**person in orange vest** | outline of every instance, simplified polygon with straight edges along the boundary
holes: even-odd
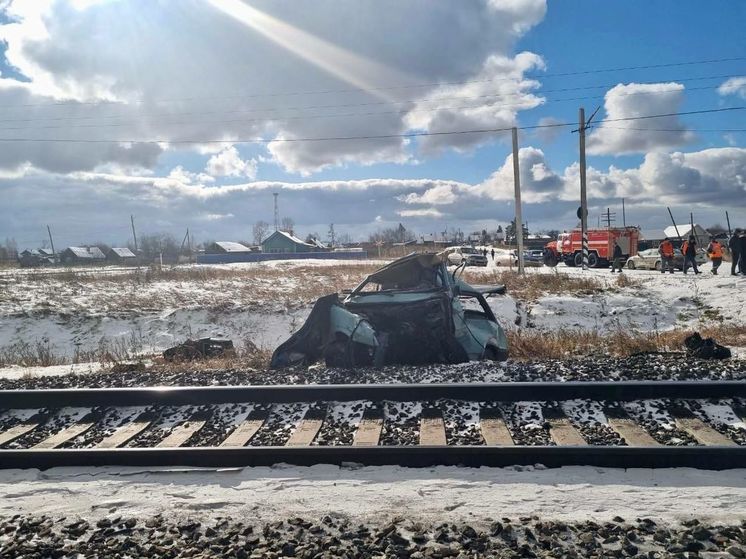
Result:
[[[674,249],[673,245],[667,236],[659,245],[659,253],[661,257],[661,273],[665,273],[667,269],[672,275],[674,272]]]
[[[710,242],[707,248],[707,253],[712,263],[712,274],[717,276],[717,271],[722,262],[723,254],[723,249],[721,245],[718,240],[711,236]]]
[[[693,268],[695,275],[700,274],[696,261],[696,252],[697,244],[694,236],[690,236],[682,245],[682,252],[684,260],[683,263],[683,273],[686,274],[690,265]]]

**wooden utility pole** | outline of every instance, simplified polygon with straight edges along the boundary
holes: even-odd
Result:
[[[732,235],[731,228],[728,211],[725,211],[726,218],[728,230],[728,233],[729,239]]]
[[[52,251],[53,259],[56,259],[56,252],[54,246],[53,240],[50,227],[48,224],[47,227],[51,247]]]
[[[514,173],[515,201],[515,214],[516,234],[518,250],[518,270],[519,274],[524,274],[523,240],[523,229],[521,201],[520,182],[519,156],[518,143],[518,135],[517,128],[513,126],[512,132],[513,167]]]
[[[679,241],[681,241],[681,236],[676,223],[673,217],[671,212],[670,207],[667,207],[668,212],[673,224],[677,234]]]
[[[133,215],[131,215],[131,225],[133,236],[135,250],[135,254],[137,257],[138,250],[138,246],[135,228]]]

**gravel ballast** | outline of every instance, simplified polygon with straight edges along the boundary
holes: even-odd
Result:
[[[637,557],[652,558],[675,557],[745,557],[744,544],[746,540],[743,523],[731,525],[709,525],[694,519],[678,524],[659,523],[647,518],[626,520],[617,516],[610,522],[586,522],[569,523],[532,517],[492,519],[473,524],[423,524],[402,519],[380,524],[359,523],[345,517],[326,515],[319,519],[292,518],[260,524],[229,517],[202,523],[199,519],[172,520],[159,516],[143,518],[127,517],[109,517],[93,520],[18,515],[0,520],[0,557],[197,557],[274,558],[278,557],[327,558],[407,557],[414,559],[453,557],[515,558],[524,557]]]
[[[183,371],[173,372],[132,370],[128,372],[77,374],[6,379],[0,379],[0,389],[85,388],[156,386],[216,386],[239,385],[314,384],[495,382],[637,380],[746,380],[746,360],[736,359],[717,361],[683,359],[681,354],[666,354],[646,354],[623,358],[597,356],[583,359],[496,363],[492,362],[471,362],[459,365],[391,366],[378,369],[331,369],[316,365],[310,368],[278,371],[252,370],[222,370],[192,371],[186,363]]]

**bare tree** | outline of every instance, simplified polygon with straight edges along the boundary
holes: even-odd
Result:
[[[281,220],[281,225],[280,230],[288,232],[292,234],[294,229],[294,224],[295,224],[293,219],[289,217],[283,217]]]
[[[254,224],[252,231],[254,244],[257,245],[261,244],[264,239],[269,228],[269,224],[264,221],[259,221]]]

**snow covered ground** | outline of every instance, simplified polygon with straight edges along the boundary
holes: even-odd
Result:
[[[344,261],[275,261],[253,264],[229,264],[217,266],[178,266],[164,276],[145,277],[148,271],[131,269],[5,270],[0,273],[0,354],[24,345],[33,352],[38,346],[55,356],[58,362],[70,362],[105,348],[131,353],[155,353],[186,339],[210,336],[228,337],[240,346],[248,341],[261,348],[272,349],[304,323],[313,301],[320,295],[355,286],[365,274],[380,266],[384,261]],[[587,293],[545,293],[530,300],[521,300],[512,294],[487,300],[504,326],[552,330],[556,329],[664,331],[680,327],[692,328],[721,323],[746,324],[746,276],[731,277],[725,269],[717,277],[710,274],[710,264],[704,264],[702,275],[664,274],[636,269],[624,273],[630,284],[624,285],[606,269],[585,270],[560,265],[556,268],[537,267],[527,268],[528,276],[548,279],[557,274],[590,279],[600,287]],[[495,281],[496,273],[508,269],[505,251],[499,251],[486,268],[468,268],[469,281],[487,283]]]
[[[479,468],[438,467],[425,469],[390,467],[340,468],[335,466],[293,467],[280,465],[272,468],[216,469],[62,468],[41,472],[36,470],[0,470],[0,517],[27,513],[94,519],[112,515],[146,517],[161,513],[168,518],[212,519],[222,516],[244,517],[264,522],[294,517],[319,518],[326,514],[347,515],[361,521],[383,521],[397,516],[427,522],[487,522],[489,518],[537,516],[543,519],[607,521],[618,515],[630,519],[641,516],[673,522],[695,517],[701,520],[738,523],[746,514],[746,470],[711,472],[687,469],[625,470],[583,467],[569,467],[547,470],[533,467]]]

